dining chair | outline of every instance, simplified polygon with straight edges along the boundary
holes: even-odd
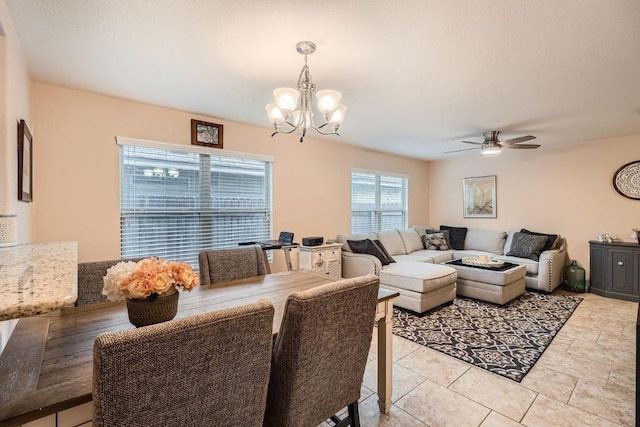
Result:
[[[267,274],[264,258],[262,250],[259,246],[244,246],[236,248],[216,250],[202,251],[199,254],[199,267],[200,283],[203,285],[240,279],[242,278],[259,276]]]
[[[339,281],[289,295],[285,305],[283,318],[274,346],[264,427],[315,426],[330,418],[339,426],[359,427],[358,401],[372,336],[380,280],[373,274]],[[341,420],[335,415],[346,406],[348,410],[347,416]]]
[[[94,362],[93,382],[94,426],[99,427],[155,426],[160,427],[186,426],[259,427],[263,422],[268,385],[272,343],[272,331],[274,308],[270,301],[262,300],[257,303],[188,317],[131,330],[103,333],[96,338],[93,350]]]
[[[103,278],[106,274],[107,270],[121,261],[132,261],[137,262],[143,258],[135,259],[120,259],[78,263],[77,290],[78,296],[74,306],[81,306],[89,304],[94,304],[107,302],[106,296],[102,295],[103,285]]]

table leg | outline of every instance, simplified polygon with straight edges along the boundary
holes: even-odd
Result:
[[[271,274],[271,270],[268,257],[267,250],[264,250],[263,248],[263,257],[265,265],[266,273],[267,274]]]
[[[378,404],[381,412],[388,414],[391,407],[392,383],[392,325],[393,305],[391,300],[387,300],[378,304],[384,304],[383,316],[377,320],[378,332],[378,373],[377,377],[378,381],[378,393],[379,399]]]

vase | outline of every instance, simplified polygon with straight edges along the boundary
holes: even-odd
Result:
[[[571,264],[565,267],[563,272],[564,278],[563,284],[563,288],[568,291],[575,292],[586,292],[585,281],[585,268],[580,267],[574,259]]]
[[[173,293],[161,295],[153,300],[147,299],[127,299],[127,307],[129,320],[136,327],[146,326],[171,320],[176,316],[178,306],[179,294],[175,288]]]

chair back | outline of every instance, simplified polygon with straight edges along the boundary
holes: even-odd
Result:
[[[377,302],[379,279],[373,274],[340,281],[301,292],[291,294],[287,300],[281,326],[275,341],[264,426],[316,426],[337,413],[344,407],[353,403],[357,405],[371,341]]]
[[[266,270],[263,252],[259,246],[243,246],[237,248],[220,250],[202,251],[199,254],[199,267],[200,283],[203,285],[234,280],[251,277],[266,275]]]
[[[120,259],[78,263],[78,269],[77,286],[78,296],[74,306],[79,306],[107,302],[106,296],[102,295],[103,285],[103,278],[106,274],[107,270],[121,261],[132,261],[137,262],[143,258],[136,259]]]
[[[270,368],[274,308],[270,301],[262,300],[257,303],[184,318],[131,330],[104,333],[97,337],[93,348],[94,362],[93,398],[94,406],[94,427],[149,426],[217,426],[260,427],[263,422]]]

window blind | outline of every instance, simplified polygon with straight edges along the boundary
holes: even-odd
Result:
[[[200,250],[236,247],[239,242],[267,240],[272,237],[272,162],[266,160],[209,154],[146,146],[121,144],[120,151],[121,257],[134,258],[155,256],[167,259],[185,261],[198,269],[198,254]]]
[[[408,178],[403,176],[363,171],[351,171],[351,203],[352,233],[368,233],[393,229],[399,229],[406,228],[408,223],[408,204],[407,200]]]

